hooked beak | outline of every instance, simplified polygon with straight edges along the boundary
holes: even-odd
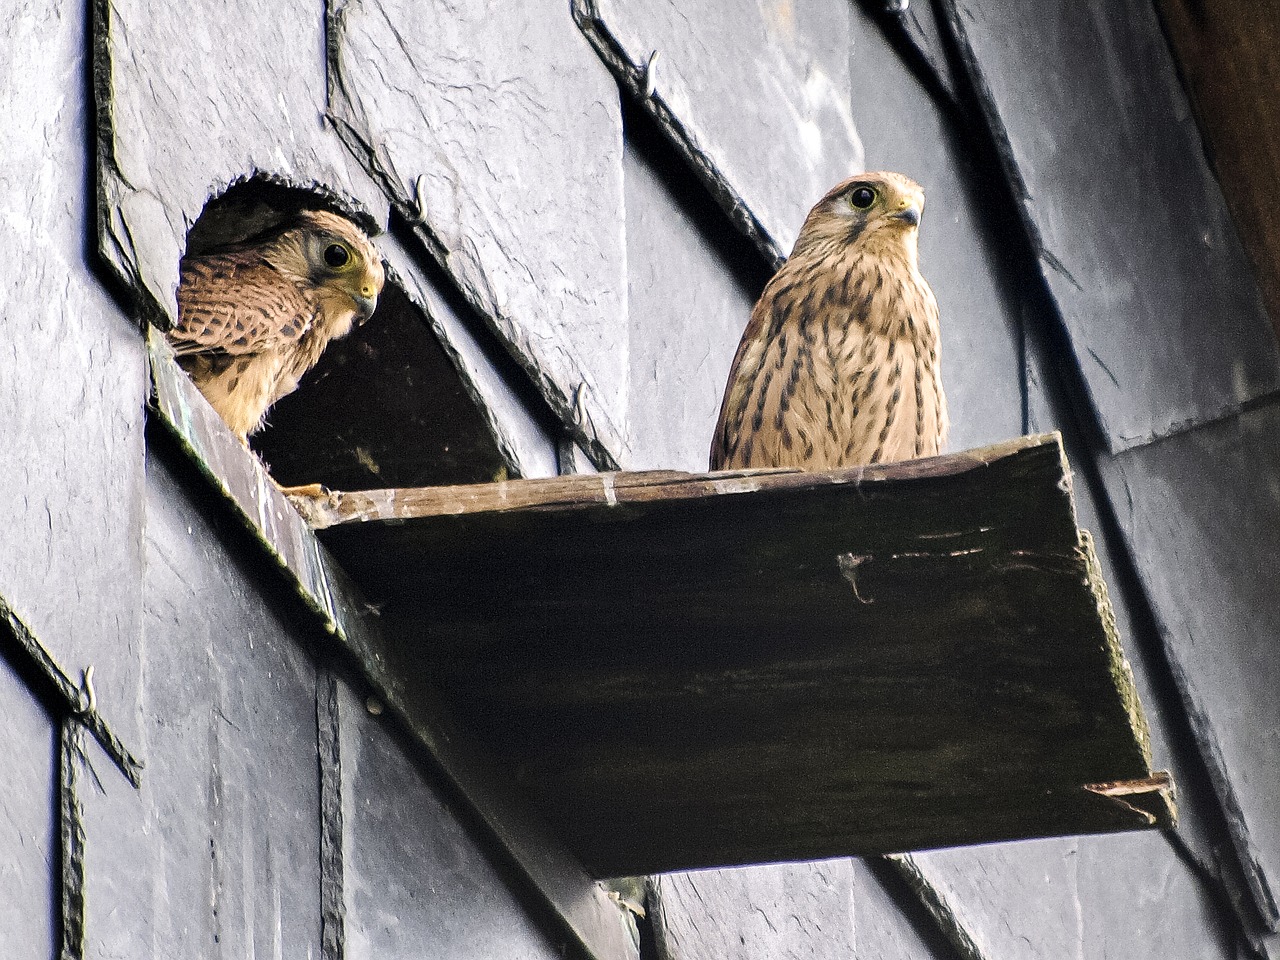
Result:
[[[913,227],[919,226],[921,216],[921,210],[916,204],[910,201],[904,200],[902,203],[902,209],[893,216],[897,219]]]
[[[357,315],[356,316],[357,323],[362,324],[368,320],[374,313],[376,309],[378,299],[376,294],[365,296],[354,296],[353,299],[355,303]]]

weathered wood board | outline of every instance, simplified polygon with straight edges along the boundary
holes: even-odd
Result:
[[[1221,857],[1230,856],[1222,815],[1165,653],[1159,630],[1150,613],[1150,601],[1132,573],[1132,564],[1122,532],[1110,520],[1109,493],[1095,470],[1090,477],[1077,477],[1074,492],[1080,525],[1095,532],[1095,547],[1109,592],[1127,659],[1130,663],[1151,735],[1151,746],[1154,764],[1171,772],[1178,784],[1179,825],[1170,839],[1183,847],[1203,870],[1218,873]],[[1067,400],[1046,347],[1029,342],[1027,352],[1028,417],[1033,432],[1067,431],[1072,423]],[[1064,443],[1070,461],[1082,466],[1090,455],[1090,448],[1080,441]],[[1108,455],[1094,447],[1092,455],[1103,460]],[[1176,856],[1172,848],[1165,856]]]
[[[544,0],[506,7],[498,17],[491,4],[472,0],[371,0],[359,4],[329,3],[331,112],[354,151],[368,162],[387,196],[419,224],[419,235],[475,309],[487,318],[552,406],[604,463],[624,463],[627,357],[625,249],[621,159],[622,134],[616,86],[573,25],[566,0]]]
[[[1131,838],[1063,838],[1028,844],[1006,844],[914,854],[899,864],[963,957],[1027,960],[1075,955],[1078,943],[1089,943],[1085,956],[1230,958],[1236,955],[1215,904],[1216,890],[1203,879],[1220,871],[1218,857],[1231,855],[1215,797],[1199,770],[1195,741],[1188,735],[1179,697],[1161,668],[1158,637],[1138,606],[1146,602],[1116,575],[1122,542],[1098,537],[1096,545],[1125,649],[1150,726],[1153,761],[1178,779],[1178,831]],[[1063,408],[1047,363],[1028,350],[1029,410],[1034,429],[1047,430],[1064,423]],[[1077,475],[1074,491],[1081,524],[1095,530],[1104,528],[1089,484]],[[1086,451],[1068,444],[1072,462],[1083,464]]]
[[[459,722],[495,753],[589,871],[599,876],[914,849],[1011,838],[1151,827],[1173,821],[1167,779],[1151,776],[1145,730],[1088,538],[1077,529],[1061,443],[1051,437],[1025,439],[950,457],[836,473],[618,474],[466,487],[332,494],[311,504],[322,538],[375,603],[425,680],[442,690]]]
[[[1145,0],[1126,0],[1101,7],[1062,0],[1038,4],[944,0],[972,79],[977,83],[1038,250],[1042,272],[1063,319],[1078,364],[1111,451],[1118,452],[1236,411],[1244,404],[1280,387],[1280,352],[1256,282],[1203,147],[1153,6]]]
[[[836,182],[862,169],[862,147],[849,112],[850,88],[847,65],[849,9],[845,0],[813,0],[798,4],[776,0],[736,6],[669,1],[641,4],[602,0],[574,0],[573,11],[578,24],[621,84],[652,113],[694,170],[740,228],[775,266],[789,254],[807,210]]]

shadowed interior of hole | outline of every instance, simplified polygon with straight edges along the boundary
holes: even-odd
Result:
[[[344,207],[334,197],[256,177],[237,183],[207,203],[200,217],[188,232],[187,253],[198,255],[215,248],[242,241],[273,227],[303,209],[326,209],[353,220],[365,231],[373,228],[373,221],[365,215]]]
[[[253,447],[269,465],[275,480],[287,486],[318,482],[332,489],[352,490],[494,481],[504,476],[504,462],[490,432],[441,345],[406,295],[389,281],[372,318],[344,339],[331,343],[317,365],[303,379],[297,391],[281,399],[268,414],[268,427],[250,439]]]
[[[316,483],[338,490],[483,482],[505,477],[505,462],[482,414],[468,394],[457,371],[424,316],[393,281],[387,281],[374,316],[346,337],[331,343],[316,366],[303,377],[298,389],[275,404],[268,413],[267,426],[250,440],[278,483],[288,486]],[[199,254],[253,237],[306,208],[336,209],[326,199],[310,192],[261,180],[248,180],[210,202],[188,234],[188,253]]]

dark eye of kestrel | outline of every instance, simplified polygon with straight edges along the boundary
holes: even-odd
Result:
[[[898,173],[880,172],[860,175],[837,185],[809,212],[790,257],[766,287],[751,316],[733,361],[711,447],[710,468],[791,467],[824,470],[935,455],[942,450],[948,427],[947,408],[940,377],[938,309],[933,293],[919,272],[917,239],[925,199],[919,185]]]
[[[298,379],[316,363],[328,343],[372,315],[385,280],[381,257],[365,233],[345,218],[326,211],[305,211],[267,234],[229,247],[182,259],[178,296],[179,320],[167,335],[182,365],[204,395],[242,441],[260,427],[271,404],[297,387]]]

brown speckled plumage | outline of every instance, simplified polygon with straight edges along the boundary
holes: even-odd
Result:
[[[325,211],[302,211],[293,219],[265,235],[226,248],[183,259],[178,297],[179,321],[167,335],[181,364],[207,399],[242,440],[261,426],[270,405],[296,388],[299,378],[316,363],[330,340],[346,335],[356,320],[371,316],[385,280],[380,256],[365,234],[346,219]]]
[[[912,181],[896,173],[868,173],[836,186],[810,211],[791,255],[767,286],[751,317],[733,362],[711,448],[710,468],[787,467],[823,470],[934,455],[941,451],[948,430],[948,414],[940,377],[938,312],[935,298],[917,267],[917,227],[923,206],[923,191]],[[862,210],[852,200],[858,190],[872,190],[875,201]]]

